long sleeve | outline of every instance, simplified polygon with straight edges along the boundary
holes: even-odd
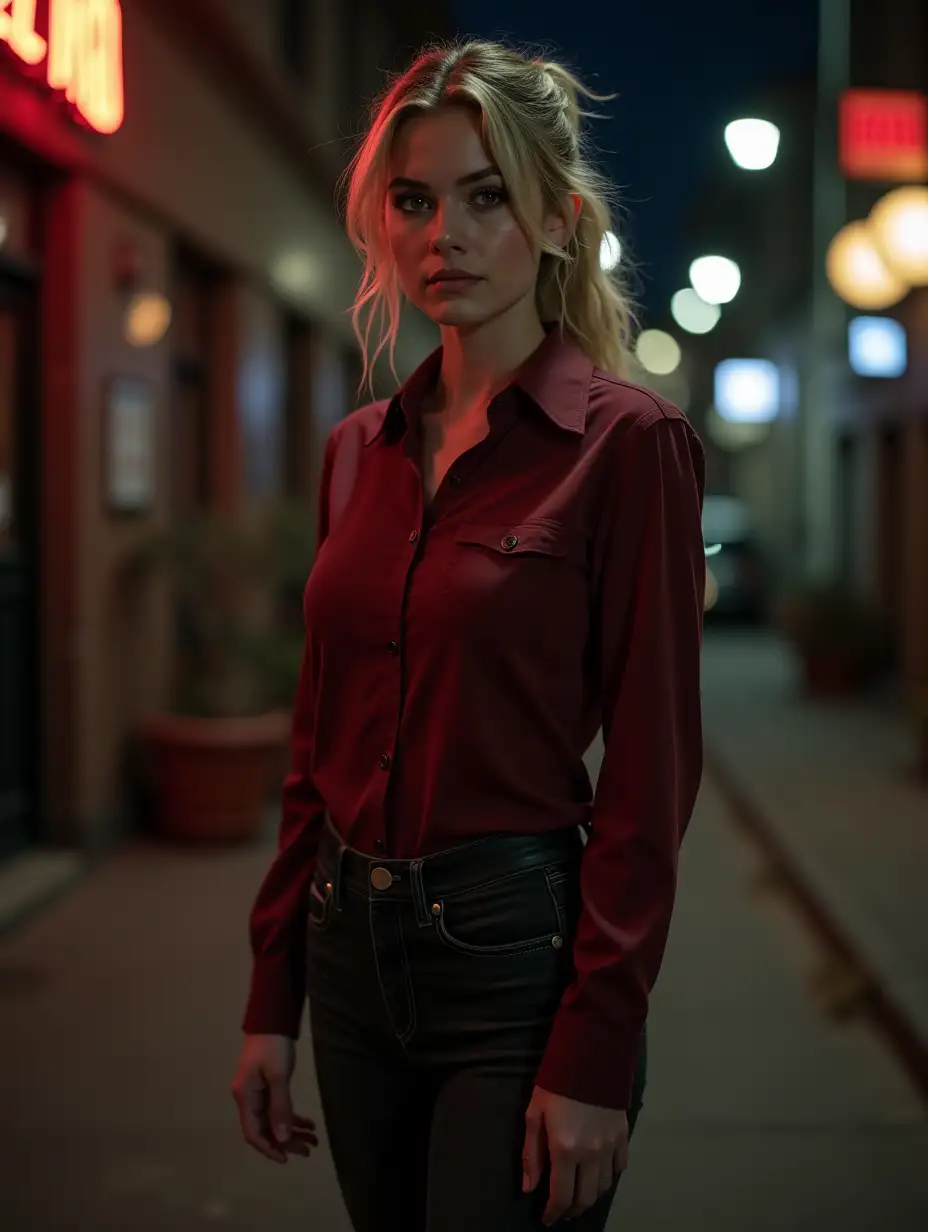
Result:
[[[306,905],[325,808],[312,779],[315,697],[312,654],[307,631],[292,724],[290,769],[283,785],[281,822],[279,827],[277,853],[263,881],[250,914],[250,937],[253,959],[251,986],[243,1024],[245,1033],[281,1034],[298,1039],[305,997],[305,949]],[[327,441],[320,480],[317,553],[328,533],[330,493],[334,447],[332,434]]]
[[[594,634],[598,643],[605,753],[594,801],[591,833],[582,860],[583,905],[574,946],[575,978],[563,997],[536,1081],[543,1089],[598,1106],[627,1109],[648,1001],[663,958],[675,897],[679,847],[695,803],[703,767],[699,668],[705,569],[701,522],[704,468],[701,444],[684,418],[665,415],[629,430],[594,559]]]

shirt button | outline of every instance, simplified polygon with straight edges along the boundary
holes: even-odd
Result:
[[[379,764],[381,769],[385,771],[388,770],[391,764],[391,759],[389,755],[384,754],[380,757]]]
[[[390,655],[394,656],[398,655],[399,651],[399,644],[395,641],[390,641],[387,648]]]
[[[502,539],[501,544],[504,550],[509,551],[513,550],[518,545],[519,541],[518,536],[511,534],[509,534]]]
[[[409,543],[415,543],[419,536],[418,530],[413,530],[409,537]]]

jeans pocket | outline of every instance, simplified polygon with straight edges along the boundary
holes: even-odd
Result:
[[[497,878],[490,882],[451,893],[436,902],[432,908],[438,936],[450,949],[477,956],[510,956],[545,950],[559,951],[564,943],[559,914],[542,868],[535,868]]]
[[[315,931],[321,931],[327,929],[331,919],[333,891],[332,883],[314,878],[309,888],[308,901],[308,915],[310,927]]]

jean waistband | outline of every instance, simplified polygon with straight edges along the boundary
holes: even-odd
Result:
[[[584,848],[580,829],[572,827],[538,834],[518,835],[498,834],[485,837],[426,856],[410,860],[373,857],[349,847],[342,839],[327,815],[316,858],[318,870],[330,885],[336,909],[343,909],[346,891],[373,900],[412,900],[421,924],[431,923],[430,904],[434,899],[517,872],[573,860],[579,863]]]

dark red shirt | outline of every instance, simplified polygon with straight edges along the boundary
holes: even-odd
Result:
[[[419,410],[440,369],[441,350],[429,357],[392,399],[356,410],[336,427],[327,442],[320,492],[320,548],[305,591],[307,642],[294,717],[291,772],[286,781],[278,852],[250,917],[255,970],[244,1030],[298,1036],[304,1000],[305,902],[325,809],[348,845],[372,855],[417,858],[490,832],[533,833],[584,824],[592,827],[582,862],[583,909],[573,949],[577,976],[565,995],[536,1081],[549,1091],[597,1105],[626,1109],[648,998],[662,960],[675,896],[678,850],[697,795],[702,766],[699,666],[705,569],[701,519],[704,472],[701,444],[682,413],[650,392],[598,370],[576,345],[552,331],[488,409],[489,436],[458,459],[427,508],[421,482]],[[601,724],[606,750],[595,796],[582,758]]]

